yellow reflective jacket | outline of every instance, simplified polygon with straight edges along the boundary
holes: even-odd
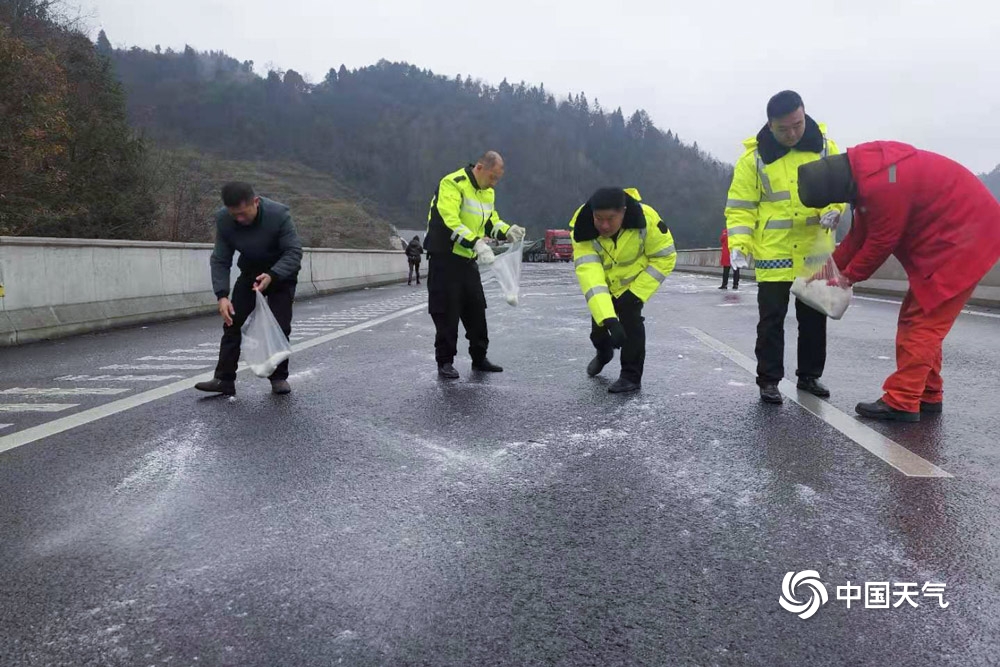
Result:
[[[438,188],[430,203],[427,232],[424,241],[424,248],[430,255],[450,252],[461,257],[474,258],[476,254],[473,247],[480,238],[488,236],[498,240],[505,240],[509,225],[501,220],[494,206],[494,190],[490,188],[481,189],[475,180],[471,165],[445,176],[440,182]]]
[[[835,204],[823,209],[806,208],[799,199],[797,183],[798,166],[839,152],[837,145],[826,136],[826,128],[806,115],[806,130],[797,147],[789,149],[779,145],[766,125],[757,136],[744,141],[745,151],[737,162],[725,209],[729,247],[753,256],[756,279],[761,282],[790,282],[807,271],[804,267],[815,256],[832,252],[835,244],[834,233],[819,226],[821,216],[831,210],[845,211],[845,204]]]
[[[623,224],[616,238],[600,237],[594,223],[590,205],[586,204],[577,209],[569,225],[572,231],[576,275],[594,320],[600,324],[609,318],[617,317],[612,300],[629,290],[644,303],[657,291],[662,282],[673,270],[676,263],[676,251],[672,236],[668,228],[654,209],[640,202],[640,195],[636,189],[626,189],[626,210]]]

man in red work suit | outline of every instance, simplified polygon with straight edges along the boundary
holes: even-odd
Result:
[[[880,141],[861,144],[847,150],[847,154],[827,158],[799,167],[799,194],[804,205],[819,208],[831,203],[850,202],[854,208],[853,227],[832,256],[842,275],[839,283],[844,287],[869,278],[893,253],[907,272],[910,286],[900,309],[896,341],[897,370],[883,383],[884,396],[873,403],[858,403],[856,412],[873,419],[918,422],[921,413],[940,413],[943,405],[942,342],[980,280],[1000,260],[1000,204],[973,173],[948,158],[898,142]]]
[[[738,291],[738,287],[740,275],[738,267],[731,267],[731,263],[730,252],[728,244],[728,230],[723,228],[720,238],[721,250],[720,261],[720,265],[723,269],[723,281],[719,289],[728,289],[728,283],[731,269],[733,277],[733,289]]]

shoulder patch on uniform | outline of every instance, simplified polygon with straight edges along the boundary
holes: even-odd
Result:
[[[463,175],[459,175],[454,178],[453,181],[457,183],[463,182],[463,181],[467,180],[467,176]]]
[[[657,223],[657,229],[658,227],[659,231],[665,234],[669,233],[669,229],[665,221],[661,220]]]

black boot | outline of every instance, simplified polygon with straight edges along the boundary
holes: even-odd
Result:
[[[212,393],[216,393],[228,396],[232,396],[236,394],[235,387],[235,382],[221,380],[216,377],[211,380],[198,383],[194,386],[196,390]]]
[[[771,404],[783,404],[783,398],[776,384],[769,384],[760,387],[760,397],[763,402]]]
[[[896,409],[883,402],[882,398],[870,403],[858,403],[856,407],[856,412],[865,417],[879,420],[888,421],[919,422],[920,418],[920,412],[908,412]]]
[[[438,365],[438,372],[439,376],[445,379],[457,379],[460,377],[458,371],[454,367],[452,363],[446,363]]]
[[[613,351],[605,353],[598,352],[592,360],[588,364],[586,370],[588,376],[593,377],[599,374],[608,363],[613,359],[614,355]]]
[[[502,372],[503,368],[494,364],[484,357],[483,359],[477,361],[473,361],[472,366],[473,370],[485,372]]]
[[[619,379],[608,388],[608,393],[625,393],[637,391],[641,388],[641,384],[620,376]]]
[[[943,411],[943,402],[938,402],[932,403],[921,401],[920,406],[920,414],[941,414]]]
[[[830,391],[815,378],[800,378],[797,383],[797,388],[821,398],[827,398],[831,395]]]
[[[291,387],[287,380],[282,379],[278,380],[271,380],[272,393],[279,395],[289,394],[291,391]]]

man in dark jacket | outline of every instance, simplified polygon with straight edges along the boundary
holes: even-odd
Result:
[[[233,181],[222,188],[223,208],[216,214],[216,240],[210,263],[213,287],[224,326],[219,358],[214,379],[196,384],[197,390],[228,395],[235,395],[235,382],[241,346],[241,327],[256,305],[255,290],[263,293],[277,322],[287,337],[291,333],[292,307],[303,251],[287,206],[256,195],[251,185]],[[285,359],[269,377],[274,394],[289,394],[288,363]],[[241,254],[238,263],[240,274],[230,295],[230,273],[235,250]]]
[[[415,235],[405,250],[409,265],[408,285],[412,284],[413,273],[416,272],[416,284],[420,285],[420,275],[419,270],[421,261],[421,257],[424,252],[419,239],[419,235]]]

